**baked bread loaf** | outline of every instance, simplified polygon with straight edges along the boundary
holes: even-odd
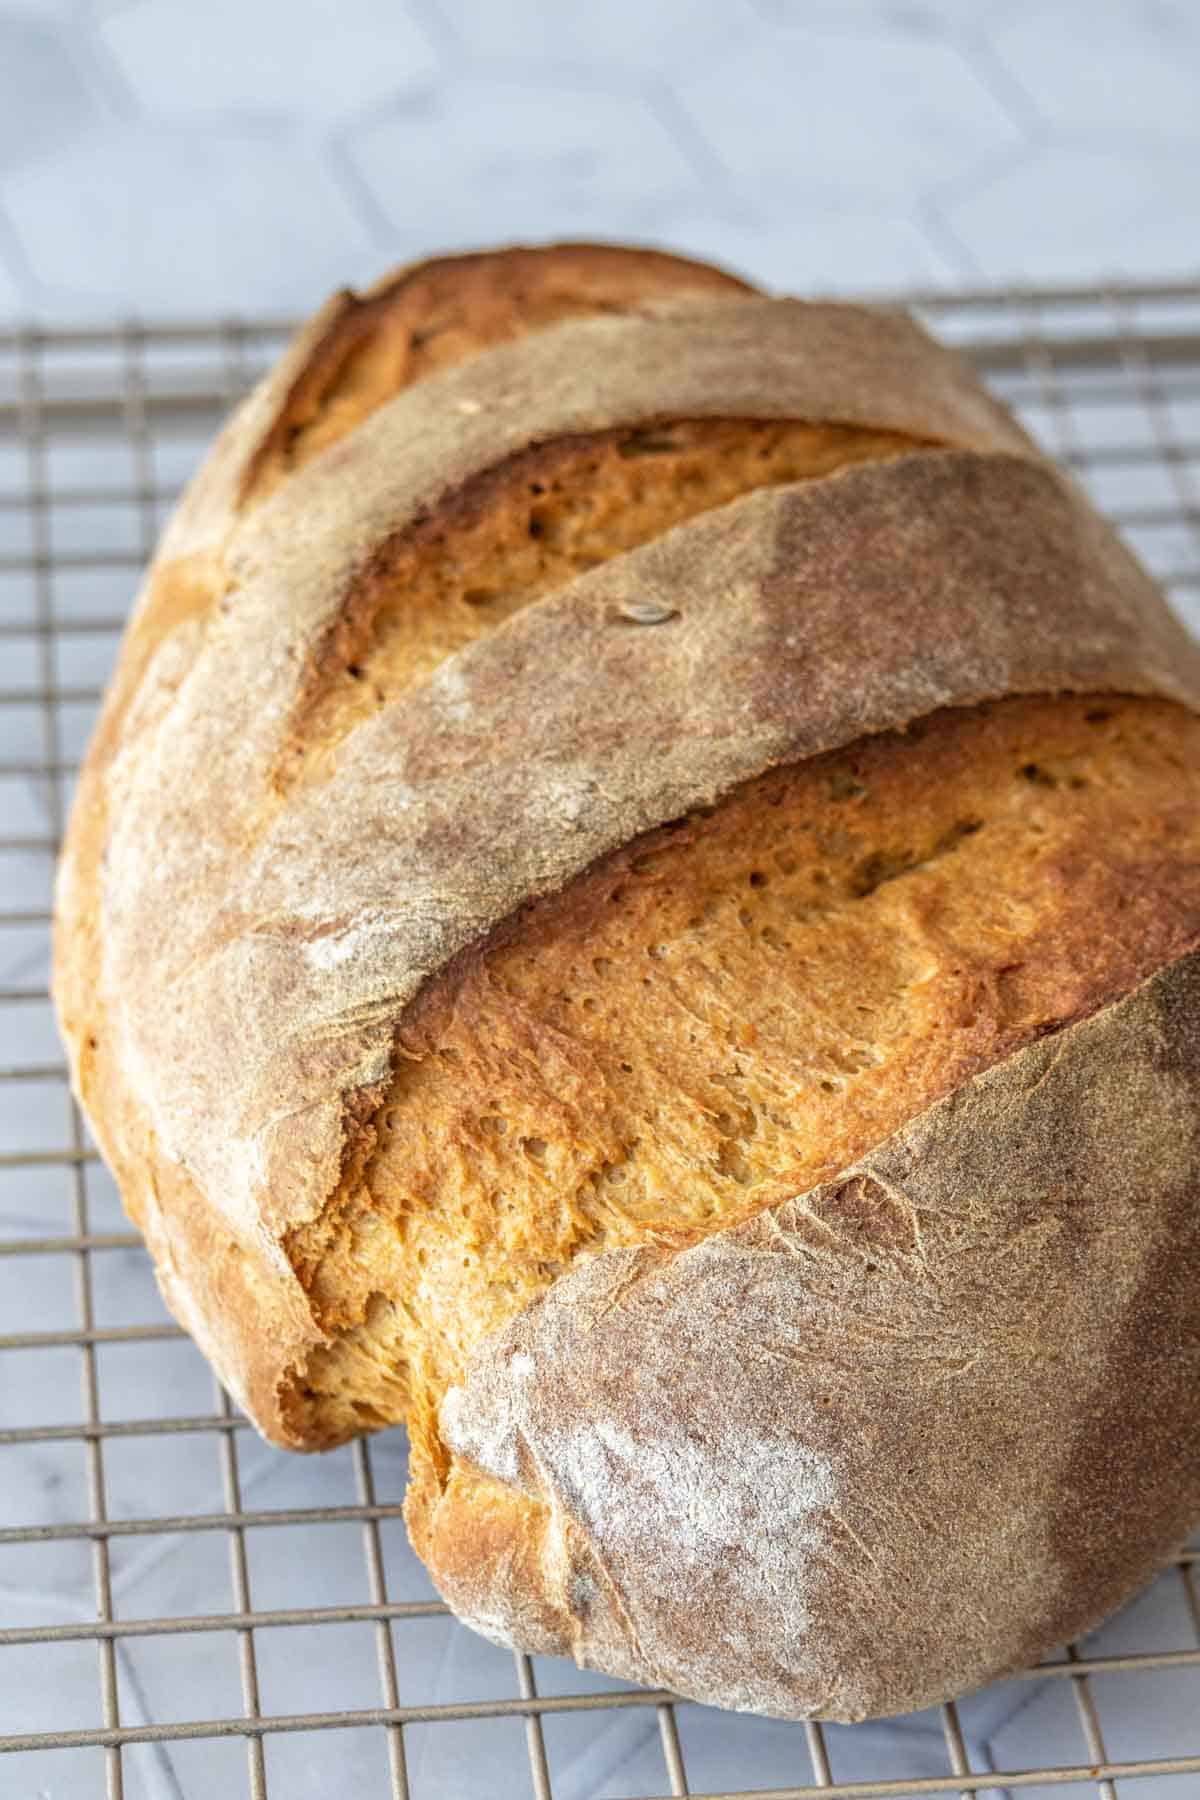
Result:
[[[848,1719],[926,1705],[1014,1668],[1097,1622],[1177,1547],[1200,1512],[1200,655],[1127,550],[957,359],[898,312],[767,298],[719,271],[648,251],[570,245],[432,261],[330,304],[232,418],[169,526],[136,608],[78,791],[58,884],[56,993],[77,1090],[174,1309],[267,1437],[302,1450],[407,1420],[412,1538],[454,1610],[489,1635],[731,1707]]]

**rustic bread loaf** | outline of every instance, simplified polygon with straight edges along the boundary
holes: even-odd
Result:
[[[1019,1665],[1098,1620],[1171,1552],[1200,1512],[1200,717],[1200,655],[1122,545],[959,363],[899,313],[764,298],[721,272],[647,251],[567,245],[431,262],[327,308],[230,422],[167,531],[135,613],[81,782],[59,876],[55,988],[77,1088],[174,1308],[267,1436],[310,1449],[404,1419],[412,1437],[411,1535],[453,1607],[488,1634],[730,1706],[847,1718],[923,1705]]]

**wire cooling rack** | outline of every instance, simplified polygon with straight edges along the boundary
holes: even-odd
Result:
[[[169,506],[229,404],[279,352],[286,324],[235,321],[0,335],[0,1561],[0,1763],[0,1795],[195,1800],[230,1797],[593,1800],[675,1795],[1048,1797],[1066,1790],[1112,1800],[1196,1800],[1200,1793],[1200,1547],[1189,1551],[1114,1622],[1034,1671],[936,1712],[850,1729],[730,1716],[487,1644],[448,1618],[406,1542],[400,1515],[406,1456],[400,1431],[312,1460],[271,1451],[249,1430],[161,1305],[146,1260],[70,1097],[49,1004],[47,938],[53,858],[72,784],[132,590]],[[1137,289],[917,296],[916,304],[1079,477],[1156,572],[1185,616],[1200,622],[1200,283]]]

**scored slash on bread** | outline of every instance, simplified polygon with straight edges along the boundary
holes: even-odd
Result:
[[[925,1704],[1021,1663],[1100,1617],[1168,1553],[1200,1509],[1195,953],[1200,937],[1200,655],[1123,546],[954,357],[896,312],[765,299],[720,272],[651,252],[564,245],[423,264],[325,311],[230,422],[167,532],[134,616],[83,776],[59,875],[55,989],[78,1090],[175,1309],[266,1434],[305,1449],[405,1418],[413,1444],[409,1529],[452,1605],[483,1630],[726,1705],[847,1717]]]

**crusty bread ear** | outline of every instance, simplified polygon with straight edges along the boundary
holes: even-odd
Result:
[[[1200,928],[1200,655],[1120,543],[961,365],[898,313],[765,299],[725,276],[652,253],[572,246],[435,262],[332,305],[234,418],[172,523],[138,609],[84,774],[60,873],[56,990],[78,1088],[176,1309],[264,1432],[305,1449],[406,1417],[413,1442],[412,1535],[453,1602],[490,1631],[732,1704],[848,1714],[909,1704],[984,1677],[1120,1597],[1200,1505],[1194,1458],[1196,1244],[1173,1223],[1194,1182],[1188,971]],[[1016,1532],[1058,1531],[1068,1477],[1042,1469],[1049,1441],[1091,1443],[1098,1339],[1077,1320],[1112,1289],[1114,1246],[1127,1245],[1121,1318],[1131,1341],[1165,1231],[1183,1245],[1167,1313],[1190,1389],[1149,1370],[1123,1420],[1149,1487],[1140,1513],[1100,1485],[1083,1515],[1094,1585],[1080,1567],[991,1609]],[[1127,1072],[1141,1120],[1101,1182],[1090,1165],[1117,1117],[1102,1057]],[[891,1428],[905,1418],[926,1459],[953,1445],[926,1501]],[[961,1607],[937,1612],[937,1581],[895,1598],[944,1543]],[[715,1611],[666,1604],[665,1589],[709,1580]],[[672,1307],[695,1270],[695,1321],[676,1331]],[[751,1644],[764,1582],[783,1611]],[[993,1495],[979,1486],[1002,1443],[1011,1460]],[[641,1482],[645,1529],[626,1516]]]
[[[334,298],[300,338],[277,373],[275,417],[248,457],[240,481],[242,500],[262,498],[313,457],[347,435],[381,405],[418,382],[463,363],[483,351],[568,320],[633,310],[656,302],[753,293],[751,285],[713,266],[659,252],[593,244],[516,248],[503,253],[470,253],[421,262],[390,273],[361,297],[345,291]]]

